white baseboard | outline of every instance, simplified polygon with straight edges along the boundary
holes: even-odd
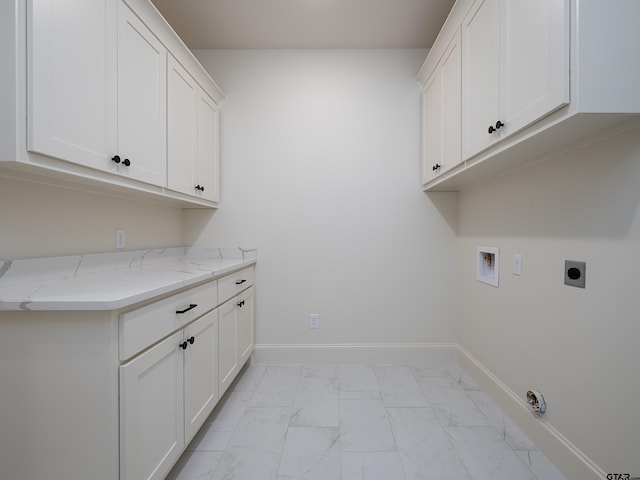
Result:
[[[453,343],[430,343],[428,344],[331,344],[309,345],[300,344],[294,345],[262,344],[256,345],[252,358],[252,364],[279,364],[328,363],[374,363],[417,364],[435,362],[456,362],[457,345]]]
[[[460,367],[467,372],[490,397],[495,401],[510,418],[538,447],[557,468],[570,480],[576,479],[585,480],[601,480],[606,478],[606,473],[542,417],[535,416],[529,409],[526,401],[514,392],[464,348],[459,345],[457,347],[458,355],[457,360]]]

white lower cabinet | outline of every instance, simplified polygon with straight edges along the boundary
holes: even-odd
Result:
[[[185,341],[189,344],[184,353],[184,409],[185,445],[190,442],[213,409],[219,398],[218,391],[218,310],[214,310],[184,329],[183,346]]]
[[[254,288],[252,287],[241,294],[237,312],[237,351],[239,358],[239,363],[241,367],[245,364],[253,352],[255,344],[254,321]]]
[[[218,400],[218,359],[217,352],[218,322],[218,309],[205,315],[120,367],[121,476],[121,480],[154,479],[163,479],[213,409]]]
[[[221,278],[217,281],[202,285],[120,315],[120,358],[122,363],[119,370],[120,396],[120,480],[160,480],[164,478],[215,407],[221,395],[226,391],[254,350],[254,307],[253,266]]]
[[[15,480],[163,480],[214,409],[222,395],[248,360],[254,347],[254,267],[250,266],[186,289],[114,311],[0,311],[0,384],[11,387],[0,389],[0,477]],[[25,461],[27,454],[38,461]]]
[[[250,287],[227,302],[220,307],[219,342],[219,390],[221,395],[226,391],[248,359],[253,351],[255,343],[254,336],[254,288]]]
[[[155,479],[162,479],[183,451],[185,443],[184,438],[183,350],[180,346],[183,336],[182,332],[177,332],[131,361],[120,367],[120,480]]]
[[[219,338],[219,390],[222,395],[226,391],[239,371],[237,349],[237,307],[234,301],[229,301],[220,307]]]

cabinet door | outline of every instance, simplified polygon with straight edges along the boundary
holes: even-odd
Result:
[[[219,350],[219,395],[222,396],[232,382],[239,370],[237,348],[237,299],[233,298],[219,308]]]
[[[462,23],[462,103],[463,107],[462,124],[462,158],[465,160],[488,147],[499,138],[498,132],[489,133],[489,126],[493,126],[500,118],[499,102],[500,98],[499,71],[499,42],[500,38],[499,23],[499,0],[477,0]]]
[[[179,346],[182,341],[182,330],[120,367],[120,480],[163,479],[184,448],[183,365],[183,349]]]
[[[255,338],[254,287],[251,287],[240,295],[240,300],[238,303],[237,335],[239,362],[239,369],[243,366],[249,358],[253,351],[255,343]]]
[[[569,0],[503,0],[501,6],[501,89],[500,109],[505,126],[501,131],[501,138],[516,132],[549,113],[569,103]]]
[[[442,142],[441,158],[445,171],[459,164],[461,160],[461,64],[460,33],[458,32],[446,50],[440,70],[442,90],[441,127]]]
[[[167,85],[167,125],[168,165],[167,184],[169,188],[186,194],[193,195],[197,192],[195,188],[195,168],[197,152],[196,136],[197,132],[197,111],[198,85],[188,72],[170,54],[168,58]]]
[[[129,8],[121,1],[118,5],[118,144],[118,154],[122,160],[126,159],[130,161],[130,166],[120,166],[120,174],[152,184],[162,186],[166,184],[166,49],[151,32]]]
[[[422,102],[422,143],[422,178],[423,184],[429,181],[442,171],[442,136],[441,132],[442,128],[441,118],[442,100],[442,88],[440,71],[437,67],[436,70],[428,80],[423,91]]]
[[[184,353],[184,398],[185,420],[185,445],[191,440],[213,409],[218,399],[218,310],[213,310],[184,329],[184,340],[188,342],[188,346]]]
[[[219,201],[219,116],[217,104],[209,97],[205,91],[200,88],[198,92],[197,111],[198,115],[197,130],[197,154],[196,183],[200,185],[203,189],[198,194],[206,199],[217,202]]]
[[[446,49],[443,57],[430,78],[427,82],[423,91],[423,185],[439,174],[454,167],[461,162],[461,65],[460,32],[458,31]]]
[[[97,169],[107,170],[115,167],[110,160],[116,145],[116,62],[116,4],[110,0],[30,0],[27,5],[28,11],[28,132],[27,137],[29,150]]]

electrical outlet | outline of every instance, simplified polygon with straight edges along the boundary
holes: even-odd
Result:
[[[319,315],[317,314],[310,314],[309,319],[309,326],[311,329],[315,329],[319,328]]]
[[[116,249],[120,249],[125,247],[125,233],[124,229],[116,229],[115,232],[115,247]]]

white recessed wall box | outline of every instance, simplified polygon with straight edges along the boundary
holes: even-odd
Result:
[[[497,287],[499,286],[499,249],[495,247],[479,246],[477,248],[477,280],[484,283]]]

